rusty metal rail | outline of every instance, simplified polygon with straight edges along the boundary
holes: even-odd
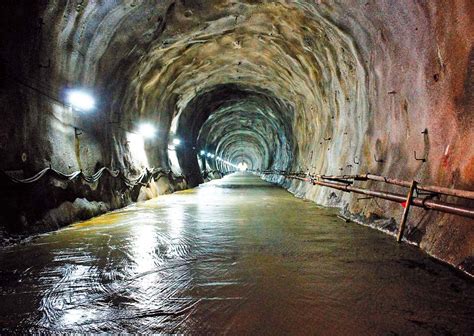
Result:
[[[410,188],[412,182],[403,180],[392,178],[371,174],[370,173],[363,175],[349,175],[333,176],[317,175],[317,177],[328,180],[350,180],[365,181],[369,180],[381,182],[404,187],[406,188]],[[474,191],[462,190],[436,186],[425,185],[417,184],[417,190],[420,190],[433,193],[446,195],[469,199],[474,200]]]
[[[407,195],[352,186],[353,181],[364,181],[371,180],[383,182],[409,188],[411,187],[412,182],[389,178],[371,174],[359,175],[325,176],[327,175],[309,175],[298,172],[291,172],[284,174],[277,172],[264,171],[263,174],[272,174],[281,175],[289,178],[307,182],[317,185],[331,188],[347,192],[352,192],[388,200],[399,203],[405,203],[407,200]],[[433,199],[434,194],[423,198],[410,195],[411,205],[419,207],[462,216],[472,218],[474,218],[474,208]],[[417,185],[416,190],[428,191],[437,194],[441,194],[470,199],[474,199],[474,193],[470,191],[452,189],[440,187]]]
[[[428,198],[412,197],[411,198],[411,204],[418,207],[435,210],[467,217],[474,218],[474,209],[459,205],[445,202],[438,200]],[[366,195],[380,198],[400,203],[404,203],[406,200],[406,195],[376,190],[370,190],[345,184],[314,180],[310,181],[315,185],[324,186],[348,192],[352,192]]]

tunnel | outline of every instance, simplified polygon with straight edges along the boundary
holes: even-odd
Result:
[[[212,0],[28,1],[2,1],[0,28],[0,158],[0,333],[101,332],[220,334],[315,334],[328,335],[367,334],[472,335],[474,329],[474,2],[469,0],[442,1],[342,0]]]

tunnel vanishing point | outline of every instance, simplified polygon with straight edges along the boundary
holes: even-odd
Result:
[[[0,182],[0,236],[6,245],[16,238],[54,230],[69,224],[163,194],[194,187],[240,169],[257,175],[319,205],[338,208],[342,217],[390,233],[464,272],[474,275],[474,2],[470,0],[435,1],[365,0],[262,1],[258,0],[86,1],[1,1]]]

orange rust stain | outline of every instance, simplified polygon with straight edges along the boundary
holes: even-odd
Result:
[[[464,180],[465,179],[468,183],[469,181],[474,183],[474,156],[470,156],[472,157],[467,161],[467,163],[463,168],[462,175]]]
[[[444,168],[448,168],[449,167],[451,162],[450,163],[450,159],[449,155],[445,155],[442,157],[441,164]]]

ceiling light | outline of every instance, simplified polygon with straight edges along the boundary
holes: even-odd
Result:
[[[173,141],[173,143],[175,146],[179,146],[181,144],[181,140],[177,138],[174,138]]]
[[[144,123],[146,124],[141,124],[138,129],[138,133],[144,137],[145,138],[152,138],[155,136],[156,130],[154,126],[148,123]]]
[[[83,91],[79,90],[71,90],[67,92],[67,101],[74,109],[84,111],[89,111],[95,108],[95,101],[93,97],[87,93]]]

